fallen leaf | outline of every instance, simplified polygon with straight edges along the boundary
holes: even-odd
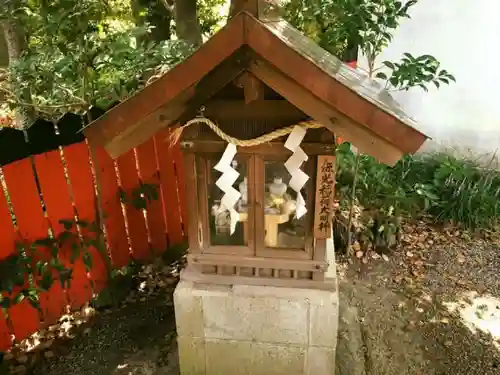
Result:
[[[384,261],[388,262],[389,260],[388,256],[386,254],[382,254],[382,257]]]
[[[431,301],[432,303],[432,297],[429,295],[424,295],[422,298],[423,300],[430,303]]]
[[[404,279],[407,283],[411,285],[412,283],[413,285],[413,280],[409,277],[404,277]]]
[[[414,254],[412,252],[408,251],[407,253],[406,251],[406,256],[411,258],[411,256],[412,258]]]
[[[395,276],[393,279],[394,282],[399,283],[401,282],[403,278],[401,277],[403,276],[401,276],[397,275],[399,276]]]
[[[422,276],[417,270],[413,269],[412,271],[411,269],[411,274],[416,277],[418,277]]]

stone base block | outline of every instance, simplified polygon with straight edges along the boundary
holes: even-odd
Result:
[[[237,285],[227,286],[181,281],[176,288],[174,297],[181,375],[333,375],[335,368],[335,353],[337,338],[338,314],[338,296],[336,291],[331,291],[261,286]]]

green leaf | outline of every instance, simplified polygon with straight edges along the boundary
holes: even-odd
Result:
[[[72,249],[70,260],[71,264],[74,264],[76,260],[80,255],[81,250],[77,243],[73,243],[71,247]]]
[[[382,79],[387,80],[387,78],[388,78],[386,74],[382,72],[378,72],[375,77],[378,78]]]
[[[62,224],[65,230],[69,230],[73,228],[74,222],[74,221],[67,219],[63,219],[59,220],[59,223]]]
[[[7,297],[3,296],[0,295],[0,307],[6,309],[4,308],[9,308],[11,305],[11,299]]]
[[[395,87],[397,87],[400,82],[399,83],[398,77],[392,76],[389,80],[390,83]]]
[[[87,252],[84,252],[82,256],[83,262],[88,272],[89,271],[91,270],[93,265],[92,258],[90,253],[86,251]]]
[[[25,295],[24,293],[20,293],[16,295],[13,299],[13,304],[18,304],[24,300],[25,299]]]
[[[52,273],[50,271],[44,273],[42,279],[39,284],[42,290],[47,291],[51,288],[53,281]]]
[[[28,300],[32,307],[38,310],[40,310],[40,304],[38,294],[34,295],[30,295],[28,298]]]
[[[70,269],[65,269],[64,271],[60,272],[59,277],[59,278],[61,285],[62,288],[69,288],[70,286],[70,282],[72,278],[72,270]]]
[[[83,228],[88,228],[90,225],[91,224],[87,221],[83,220],[78,220],[77,219],[76,224]]]
[[[33,244],[37,246],[44,246],[48,247],[52,246],[55,242],[55,239],[51,238],[47,237],[49,238],[40,239],[36,240]]]
[[[425,92],[428,92],[428,89],[426,85],[422,83],[421,82],[418,86],[422,88]]]
[[[413,55],[407,52],[402,54],[410,61],[412,61],[412,62],[416,60],[413,56]]]
[[[394,63],[393,63],[389,61],[386,61],[382,62],[382,64],[389,68],[393,70],[395,69],[395,67]]]

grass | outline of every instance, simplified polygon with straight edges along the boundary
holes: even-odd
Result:
[[[392,167],[381,164],[369,156],[361,156],[356,194],[357,202],[366,209],[383,210],[388,211],[390,207],[396,215],[409,216],[427,215],[439,223],[451,223],[468,229],[489,228],[496,226],[500,215],[500,171],[493,167],[493,160],[487,164],[445,153],[431,153],[405,157]],[[353,179],[353,167],[356,156],[350,149],[348,143],[340,146],[337,152],[338,164],[337,187],[341,202],[348,203]]]

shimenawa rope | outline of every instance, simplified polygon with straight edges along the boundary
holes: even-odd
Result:
[[[308,129],[313,129],[322,128],[323,126],[313,121],[305,121],[279,129],[250,140],[241,140],[231,136],[222,131],[215,122],[205,117],[196,117],[189,121],[181,127],[176,129],[169,137],[171,146],[172,145],[176,144],[181,138],[183,130],[194,124],[204,124],[211,128],[222,140],[240,147],[247,147],[256,146],[261,144],[270,142],[273,140],[281,137],[290,134],[296,126],[299,126]]]

